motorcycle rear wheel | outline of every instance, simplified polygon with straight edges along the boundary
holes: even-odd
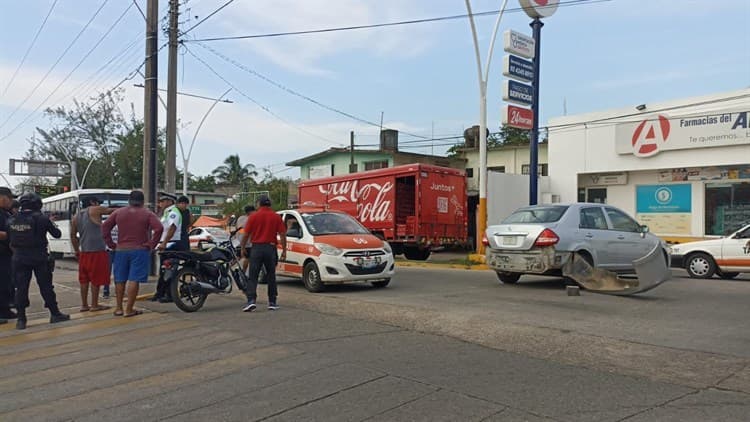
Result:
[[[206,293],[197,291],[189,285],[192,282],[203,281],[201,276],[192,268],[181,268],[170,284],[170,288],[174,302],[179,309],[185,312],[194,312],[201,309],[207,297]]]

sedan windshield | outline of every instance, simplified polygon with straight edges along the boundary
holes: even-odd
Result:
[[[516,211],[504,220],[501,222],[504,224],[517,223],[546,223],[555,222],[559,220],[568,208],[567,206],[541,206],[539,207],[523,208]]]
[[[356,220],[347,214],[327,212],[322,212],[318,213],[306,213],[302,214],[302,218],[311,234],[316,235],[341,234],[367,234],[370,232]]]

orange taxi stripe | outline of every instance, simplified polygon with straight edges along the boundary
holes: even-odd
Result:
[[[716,262],[719,266],[740,267],[750,267],[750,259],[726,259],[718,260],[717,258]]]

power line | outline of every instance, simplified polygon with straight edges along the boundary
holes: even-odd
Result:
[[[220,58],[240,69],[254,76],[259,78],[276,87],[293,95],[303,99],[325,109],[344,116],[353,120],[376,127],[381,128],[380,124],[368,120],[354,115],[325,104],[306,95],[300,93],[279,83],[252,69],[232,59],[210,47],[199,42],[198,45]],[[425,139],[429,138],[419,135],[409,133],[404,131],[399,132],[412,136]],[[383,127],[386,130],[391,128]]]
[[[469,18],[468,14],[455,15],[420,19],[400,21],[394,22],[351,26],[319,29],[260,34],[234,36],[230,36],[185,40],[187,42],[204,42],[230,40],[249,39],[277,37],[287,36],[334,32],[396,26],[462,19]],[[611,0],[572,0],[565,2],[560,2],[557,7],[566,7],[587,4],[592,4],[613,1]],[[494,10],[472,14],[475,16],[496,15],[500,10]],[[524,9],[520,7],[518,8],[506,9],[505,12],[518,12]]]
[[[0,128],[4,127],[20,109],[28,101],[56,67],[82,35],[108,2],[110,0],[104,0],[100,7],[98,8],[94,14],[67,47],[52,66],[22,102],[14,110],[2,124],[0,124]]]
[[[245,93],[221,75],[206,62],[198,56],[190,49],[185,46],[187,52],[211,71],[216,76],[227,84],[244,97],[271,115],[287,125],[297,130],[333,145],[342,145],[342,143],[337,143],[326,138],[308,131],[287,121],[272,111],[267,107]]]
[[[182,31],[180,35],[182,36],[186,34],[204,22],[223,9],[234,1],[235,0],[229,0],[224,4],[204,18],[186,30]]]
[[[119,23],[133,6],[132,2],[128,6],[117,19],[108,29],[105,33],[83,57],[46,98],[15,127],[7,134],[2,138],[0,140],[4,139],[8,137],[21,127],[57,92],[70,77],[96,49],[106,38]]]
[[[30,52],[33,48],[40,34],[45,26],[48,19],[52,13],[58,1],[59,0],[54,0],[48,12],[40,26],[37,31],[31,43],[28,47],[23,57],[2,93],[0,97],[4,96],[8,89],[12,84],[14,82],[15,78],[25,62]]]

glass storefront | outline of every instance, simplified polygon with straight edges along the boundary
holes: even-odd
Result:
[[[750,182],[736,182],[734,183],[706,183],[705,188],[705,235],[726,235],[735,231],[750,222]]]

